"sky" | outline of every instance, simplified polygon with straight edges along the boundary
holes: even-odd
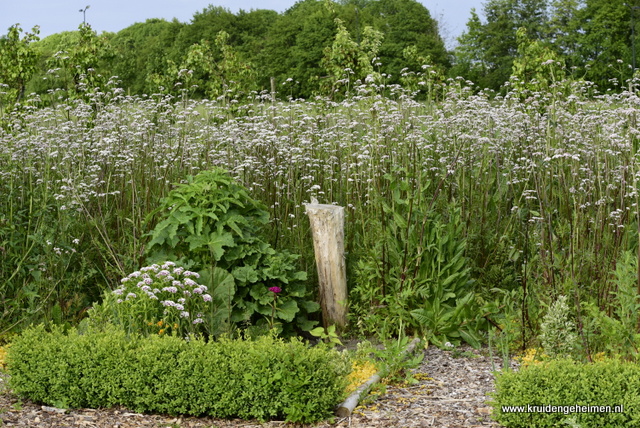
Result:
[[[30,31],[33,26],[40,25],[40,38],[59,32],[76,30],[86,15],[86,21],[99,33],[105,31],[116,32],[138,22],[143,22],[150,18],[163,18],[167,20],[177,19],[182,22],[189,22],[196,11],[201,11],[209,5],[225,7],[235,13],[241,9],[248,11],[252,9],[267,9],[283,12],[295,4],[297,0],[127,0],[0,0],[0,34],[6,34],[9,27],[17,23],[26,31]],[[484,0],[419,0],[441,24],[441,34],[449,48],[455,44],[455,38],[464,31],[472,8],[481,13]]]

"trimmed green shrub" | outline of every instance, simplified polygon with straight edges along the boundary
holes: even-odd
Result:
[[[535,427],[578,426],[582,428],[621,427],[640,426],[640,366],[634,363],[612,360],[586,364],[576,362],[569,359],[559,359],[522,368],[518,371],[507,370],[496,374],[496,391],[493,395],[492,405],[494,418],[506,427]],[[583,406],[594,406],[589,409]]]
[[[297,339],[285,340],[263,335],[254,341],[222,339],[213,343],[198,339],[186,341],[179,337],[129,335],[113,326],[80,334],[75,328],[65,334],[61,328],[55,327],[48,333],[42,325],[27,330],[12,343],[7,358],[11,387],[17,395],[41,403],[67,408],[124,406],[138,412],[152,412],[228,418],[235,417],[264,420],[285,418],[293,422],[311,422],[329,418],[333,409],[344,397],[350,363],[344,355],[323,346],[311,347]]]

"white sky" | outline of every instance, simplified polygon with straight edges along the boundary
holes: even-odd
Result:
[[[63,31],[73,31],[82,23],[83,13],[79,11],[90,5],[86,13],[86,21],[99,33],[103,31],[116,32],[133,24],[151,18],[177,19],[182,22],[189,22],[195,12],[201,11],[209,5],[222,6],[235,13],[240,9],[248,10],[255,9],[268,9],[282,12],[294,5],[296,0],[132,0],[0,0],[0,34],[6,34],[9,27],[17,23],[26,31],[36,25],[40,25],[41,37]],[[464,30],[473,6],[480,14],[484,0],[419,0],[441,24],[441,34],[449,47],[453,46],[456,37]]]

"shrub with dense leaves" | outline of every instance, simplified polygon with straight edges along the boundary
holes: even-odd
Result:
[[[8,365],[12,390],[20,396],[41,403],[67,408],[124,406],[138,412],[155,412],[173,414],[206,415],[223,418],[235,417],[264,420],[285,418],[293,422],[313,422],[329,417],[333,409],[344,397],[350,364],[345,355],[322,346],[311,347],[298,340],[285,341],[265,335],[253,341],[224,339],[208,342],[197,339],[186,341],[174,336],[150,336],[128,335],[120,329],[108,325],[101,330],[91,330],[81,333],[74,329],[65,334],[60,327],[48,332],[41,326],[28,329],[14,341],[8,352]]]
[[[498,422],[507,427],[540,427],[575,426],[586,428],[639,426],[640,422],[640,368],[637,364],[615,360],[607,360],[588,364],[578,363],[570,359],[559,359],[528,366],[517,371],[504,371],[498,374],[496,380],[496,390],[492,404],[494,408],[493,415]]]
[[[163,200],[161,205],[149,218],[159,214],[161,218],[151,233],[151,239],[147,249],[152,261],[175,260],[200,274],[200,282],[214,291],[224,282],[223,290],[219,293],[228,306],[230,322],[269,323],[271,327],[293,323],[303,330],[310,330],[314,324],[307,319],[307,314],[318,310],[319,304],[309,300],[305,282],[307,273],[296,269],[297,256],[285,251],[277,251],[264,239],[262,227],[268,222],[269,215],[264,206],[249,196],[246,188],[231,178],[226,171],[216,168],[209,171],[203,171],[175,189]],[[227,278],[220,270],[230,273],[233,278]],[[269,290],[279,288],[278,294]]]

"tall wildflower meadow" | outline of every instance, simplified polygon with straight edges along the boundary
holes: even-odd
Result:
[[[507,92],[503,95],[474,91],[469,82],[449,81],[438,89],[443,95],[439,103],[419,101],[398,87],[388,88],[371,82],[356,88],[356,94],[340,102],[322,98],[273,102],[263,97],[241,106],[160,96],[128,97],[118,88],[96,94],[91,102],[77,100],[43,108],[33,99],[14,113],[6,114],[0,132],[0,274],[1,330],[9,329],[29,320],[78,320],[103,291],[117,289],[120,279],[146,265],[145,251],[155,219],[149,215],[177,184],[200,171],[222,166],[269,209],[271,219],[265,230],[272,246],[302,255],[298,266],[314,278],[314,258],[304,206],[313,196],[321,202],[346,206],[346,245],[354,329],[370,335],[372,327],[363,324],[356,314],[391,316],[389,300],[414,291],[424,300],[433,299],[436,285],[420,274],[420,261],[429,247],[428,233],[453,222],[456,226],[437,239],[457,239],[464,256],[458,269],[470,278],[460,290],[439,295],[444,309],[471,291],[481,316],[474,325],[503,324],[505,308],[515,308],[512,318],[523,342],[535,337],[543,312],[542,304],[564,294],[577,309],[587,300],[604,310],[614,303],[611,276],[622,251],[637,249],[640,228],[638,220],[638,116],[640,99],[635,91],[592,96],[589,85],[574,86],[569,94]],[[391,246],[381,245],[378,259],[360,263],[378,243],[383,231],[393,230],[402,244],[396,248],[403,267],[396,287],[379,270],[389,270]],[[407,313],[406,317],[416,331],[424,327]],[[435,323],[433,334],[446,334],[444,324]],[[409,263],[407,254],[415,254],[416,264]]]

